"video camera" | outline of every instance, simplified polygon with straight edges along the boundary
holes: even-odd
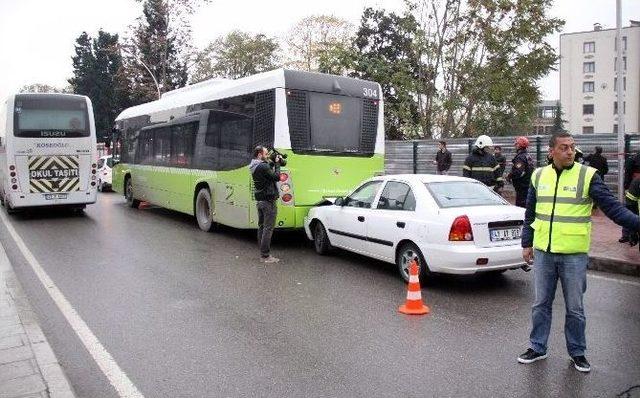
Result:
[[[276,162],[277,157],[279,156],[281,157],[281,161],[279,162],[280,166],[286,166],[287,162],[286,160],[287,158],[287,154],[283,154],[278,151],[274,148],[269,151],[269,161],[271,164],[275,164]]]

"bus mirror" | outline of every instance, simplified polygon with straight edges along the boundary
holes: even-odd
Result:
[[[334,204],[337,206],[342,206],[340,207],[344,206],[344,199],[341,197],[339,197],[335,199]]]

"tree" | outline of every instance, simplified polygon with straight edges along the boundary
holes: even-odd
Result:
[[[38,83],[31,84],[25,85],[18,91],[21,93],[67,93],[69,88],[62,89],[51,85]]]
[[[191,44],[191,28],[188,20],[197,7],[210,0],[143,0],[143,15],[138,18],[137,25],[133,28],[126,45],[126,57],[127,75],[132,85],[134,96],[134,102],[138,103],[150,101],[158,98],[158,92],[162,93],[186,85],[188,78],[188,71],[194,58],[194,50]]]
[[[122,110],[130,106],[130,90],[124,73],[122,58],[119,46],[119,38],[117,34],[112,34],[100,30],[97,37],[93,40],[85,31],[76,39],[75,54],[73,58],[73,76],[69,81],[73,93],[89,96],[92,102],[96,127],[99,140],[104,138],[112,129],[115,118]]]
[[[387,138],[394,139],[406,138],[414,135],[420,119],[416,95],[416,84],[418,73],[418,59],[412,44],[416,37],[418,27],[415,18],[411,14],[400,15],[370,8],[366,8],[363,13],[360,26],[356,35],[350,57],[343,55],[342,65],[355,70],[350,74],[354,77],[375,81],[381,84],[385,105],[385,127]]]
[[[289,31],[286,37],[286,41],[288,56],[286,65],[292,68],[309,71],[319,71],[321,59],[326,56],[325,54],[332,51],[337,47],[341,47],[348,46],[352,40],[354,27],[348,21],[334,16],[322,15],[315,15],[304,18],[294,25]]]
[[[564,127],[564,122],[565,122],[562,118],[563,113],[562,108],[560,101],[557,101],[556,106],[554,119],[554,123],[552,131],[553,133],[558,132],[562,132],[566,131]]]
[[[191,81],[198,82],[214,77],[219,77],[235,79],[270,70],[275,69],[278,64],[276,53],[279,47],[276,39],[260,34],[253,35],[235,30],[209,44],[200,54]]]

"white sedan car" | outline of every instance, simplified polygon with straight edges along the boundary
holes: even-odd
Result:
[[[334,203],[312,208],[305,220],[305,230],[308,238],[314,241],[316,251],[320,254],[327,254],[334,246],[387,262],[396,264],[402,277],[408,281],[408,268],[411,260],[416,259],[419,264],[422,278],[431,272],[457,274],[471,274],[479,272],[502,272],[509,269],[517,269],[525,265],[522,254],[520,237],[524,218],[524,209],[511,205],[485,185],[469,178],[433,175],[389,175],[366,180],[348,197],[335,199]]]
[[[97,190],[103,192],[111,189],[112,183],[112,174],[113,160],[112,155],[108,155],[99,157],[97,165]]]

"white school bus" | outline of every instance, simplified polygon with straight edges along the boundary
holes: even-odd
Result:
[[[0,200],[9,212],[27,208],[42,207],[69,207],[75,209],[82,209],[88,204],[95,203],[96,199],[97,146],[93,111],[90,99],[86,96],[63,94],[24,93],[9,96],[0,108]]]

